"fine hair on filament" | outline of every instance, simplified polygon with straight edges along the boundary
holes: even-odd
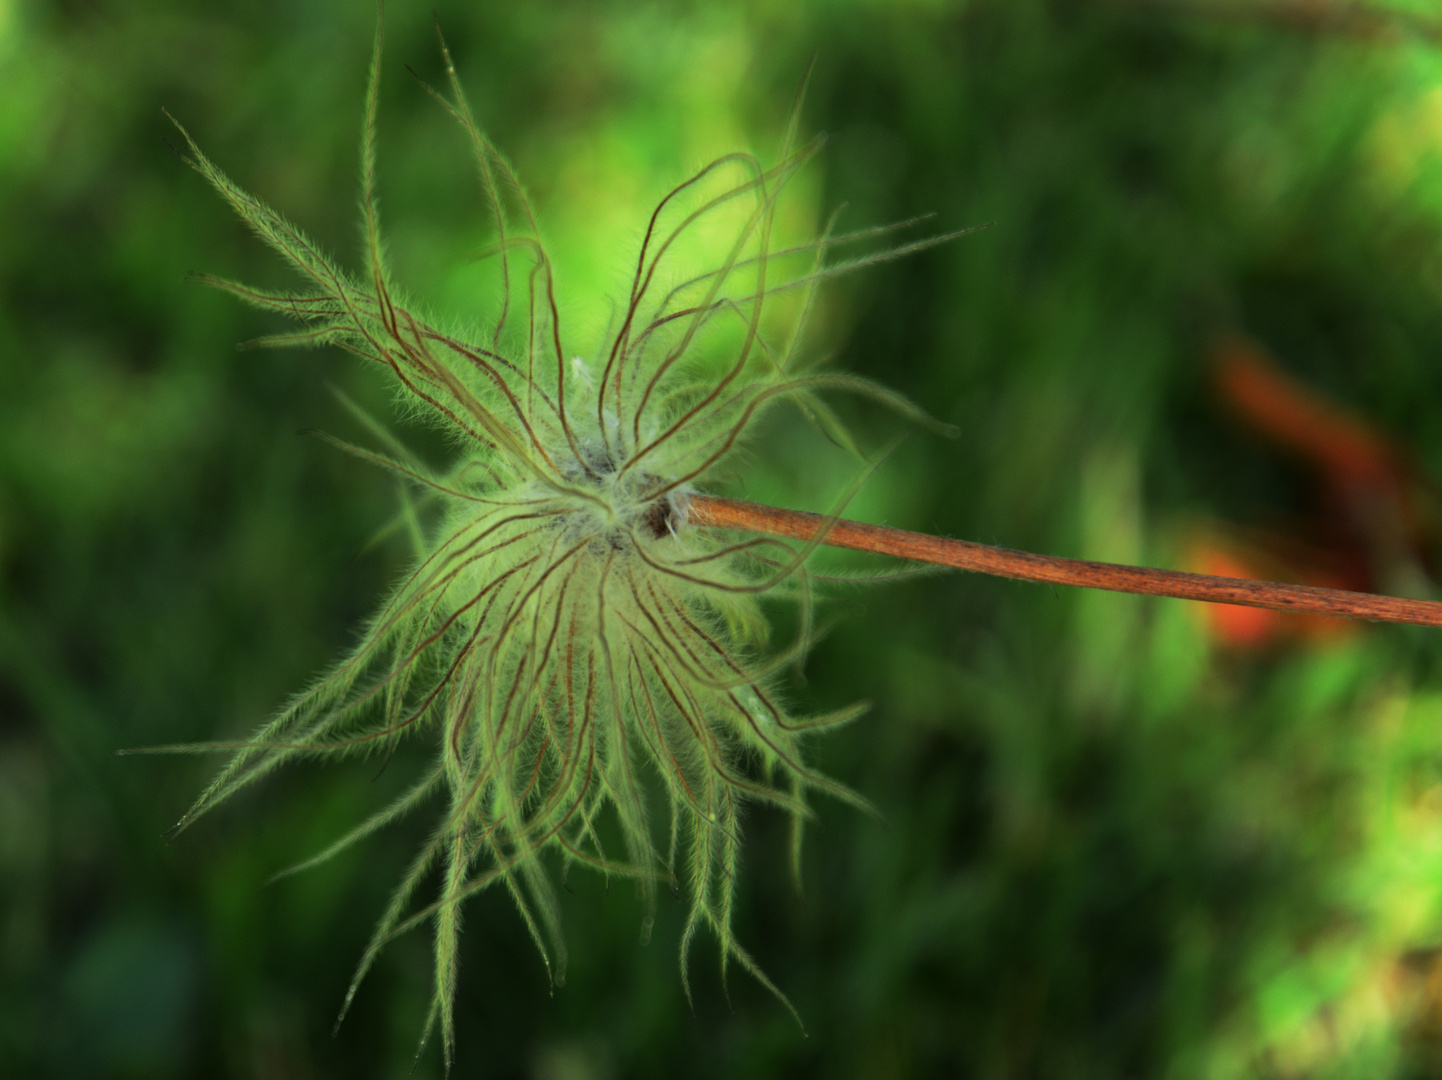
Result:
[[[298,292],[267,292],[201,274],[195,278],[301,326],[251,345],[340,348],[390,370],[404,408],[446,431],[455,452],[448,468],[432,469],[384,433],[381,450],[336,443],[394,475],[434,510],[413,567],[383,601],[351,652],[246,740],[156,749],[231,752],[227,762],[174,828],[183,829],[232,795],[297,758],[388,757],[408,737],[429,739],[435,755],[411,788],[296,869],[311,867],[423,806],[436,822],[381,915],[345,998],[341,1019],[379,952],[398,935],[429,924],[435,937],[435,994],[421,1045],[438,1026],[447,1068],[455,1055],[454,1008],[464,901],[488,887],[508,892],[555,985],[564,981],[565,956],[553,873],[578,865],[635,881],[648,914],[659,886],[679,893],[686,907],[679,974],[689,999],[688,955],[698,934],[718,943],[722,976],[733,961],[792,1007],[732,933],[743,807],[760,802],[790,815],[794,872],[813,792],[867,808],[861,797],[806,765],[803,740],[857,719],[864,704],[819,716],[793,716],[779,696],[775,676],[813,643],[812,594],[831,580],[806,565],[824,533],[803,544],[689,526],[687,498],[734,469],[756,423],[782,402],[861,458],[825,398],[831,392],[860,393],[920,423],[933,423],[900,396],[854,376],[821,371],[800,349],[817,288],[829,277],[950,239],[943,235],[837,260],[841,246],[877,241],[898,225],[837,234],[834,217],[814,240],[783,247],[774,241],[778,200],[822,140],[798,140],[799,94],[774,165],[740,151],[716,159],[663,195],[650,216],[606,339],[583,360],[567,351],[552,266],[517,174],[475,123],[443,40],[449,94],[425,88],[460,126],[473,152],[501,283],[492,318],[479,330],[441,329],[402,294],[386,267],[374,185],[381,33],[378,28],[365,99],[362,144],[363,270],[346,271],[276,211],[235,185],[179,126],[184,158],[303,279]],[[762,597],[794,600],[800,629],[790,646],[767,651]],[[727,235],[721,258],[699,272],[684,253],[699,232]],[[790,317],[779,329],[771,309],[785,293]],[[884,454],[860,465],[848,498]]]

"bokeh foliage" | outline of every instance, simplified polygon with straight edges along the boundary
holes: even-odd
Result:
[[[323,845],[405,779],[364,765],[281,776],[172,846],[159,839],[209,773],[208,761],[112,757],[115,748],[243,733],[338,653],[407,558],[392,482],[296,430],[360,434],[327,383],[386,414],[385,382],[341,355],[234,353],[230,344],[278,327],[182,280],[187,269],[285,285],[284,272],[165,146],[167,105],[226,169],[338,253],[356,255],[359,111],[374,10],[367,3],[0,2],[0,882],[0,1072],[42,1076],[402,1076],[428,1001],[428,943],[419,936],[387,952],[337,1039],[327,1033],[356,956],[422,826],[385,835],[320,870],[262,888],[272,873]],[[1442,52],[1404,33],[1362,36],[1157,4],[1069,1],[441,4],[437,7],[478,114],[530,184],[581,352],[605,322],[651,203],[701,162],[739,145],[773,155],[799,75],[817,57],[804,123],[833,135],[799,202],[818,222],[841,200],[851,228],[934,210],[943,229],[996,219],[992,231],[832,286],[813,344],[962,428],[954,444],[916,434],[850,507],[855,517],[1065,554],[1175,565],[1196,520],[1282,521],[1307,503],[1308,480],[1230,422],[1213,403],[1202,361],[1211,331],[1239,328],[1267,345],[1289,370],[1392,431],[1433,475],[1442,474]],[[574,874],[565,901],[571,979],[555,996],[504,896],[482,898],[468,917],[458,1015],[461,1075],[602,1076],[1417,1076],[1437,1071],[1442,1030],[1442,639],[1424,630],[1368,627],[1336,640],[1250,654],[1216,647],[1193,606],[951,576],[837,596],[841,620],[790,694],[810,710],[872,698],[872,716],[816,748],[820,765],[882,807],[884,824],[825,805],[797,898],[786,875],[784,822],[762,811],[749,821],[737,932],[806,1017],[809,1038],[754,984],[698,976],[695,1014],[680,996],[673,949],[682,915],[664,903],[644,949],[633,891]],[[487,239],[462,139],[398,65],[440,76],[428,9],[392,2],[381,107],[380,178],[397,277],[435,307],[464,316],[488,271],[469,258]],[[735,493],[820,510],[850,475],[843,456],[798,426],[776,423]],[[879,447],[898,425],[860,406],[847,415]]]

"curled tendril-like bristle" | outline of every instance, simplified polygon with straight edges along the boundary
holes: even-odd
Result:
[[[802,737],[850,722],[861,707],[812,718],[792,717],[769,684],[771,673],[811,643],[809,550],[772,539],[736,543],[685,525],[686,496],[722,469],[769,406],[790,399],[834,441],[853,445],[818,392],[859,391],[913,416],[918,412],[898,396],[854,377],[805,373],[796,352],[813,291],[829,276],[945,237],[837,264],[826,261],[834,245],[882,235],[875,229],[773,250],[777,199],[820,142],[797,145],[795,113],[776,165],[737,153],[715,160],[662,198],[647,226],[615,331],[589,369],[570,368],[563,342],[551,265],[515,171],[475,124],[442,41],[451,97],[431,90],[467,133],[494,222],[503,293],[493,327],[475,337],[440,331],[400,298],[385,267],[373,180],[380,49],[378,30],[365,103],[362,155],[363,274],[348,274],[276,211],[234,185],[180,128],[186,159],[305,280],[297,293],[269,293],[207,276],[198,279],[302,323],[302,330],[254,345],[335,345],[389,368],[413,403],[450,429],[461,449],[450,470],[433,472],[388,438],[386,452],[346,447],[392,472],[442,509],[415,567],[373,617],[358,647],[234,752],[176,829],[295,758],[390,753],[399,739],[424,733],[437,741],[435,761],[407,792],[295,870],[315,865],[427,802],[440,805],[439,822],[396,890],[362,958],[341,1015],[381,949],[398,935],[429,922],[436,933],[436,989],[427,1035],[438,1025],[447,1063],[451,1061],[462,902],[492,885],[509,891],[555,982],[565,978],[557,899],[542,856],[636,879],[649,905],[659,884],[682,891],[690,903],[681,944],[681,978],[690,996],[687,956],[695,935],[707,930],[718,939],[723,970],[733,960],[787,1001],[731,934],[742,805],[771,804],[795,819],[794,861],[810,792],[821,791],[864,807],[861,798],[806,766]],[[746,645],[765,625],[757,597],[780,590],[806,608],[798,642],[770,664]],[[722,217],[739,222],[726,257],[709,271],[684,278],[673,265],[692,234]],[[762,315],[775,295],[802,289],[801,316],[780,345],[770,343]],[[624,851],[607,852],[601,844],[603,814],[624,839]],[[698,350],[733,342],[723,365],[696,363]],[[439,894],[418,902],[425,881],[438,880]]]

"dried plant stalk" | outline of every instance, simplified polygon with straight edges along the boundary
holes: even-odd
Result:
[[[1012,579],[1354,619],[1442,627],[1442,603],[1309,586],[1210,575],[1051,556],[778,508],[744,501],[697,494],[688,501],[688,520],[695,525],[769,535],[891,556]]]

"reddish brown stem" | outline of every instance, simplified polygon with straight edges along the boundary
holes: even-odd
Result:
[[[687,516],[692,525],[738,530],[808,542],[825,528],[822,543],[1015,579],[1210,602],[1375,621],[1442,626],[1442,603],[1315,587],[1207,575],[1050,556],[868,524],[707,495],[691,495]]]

